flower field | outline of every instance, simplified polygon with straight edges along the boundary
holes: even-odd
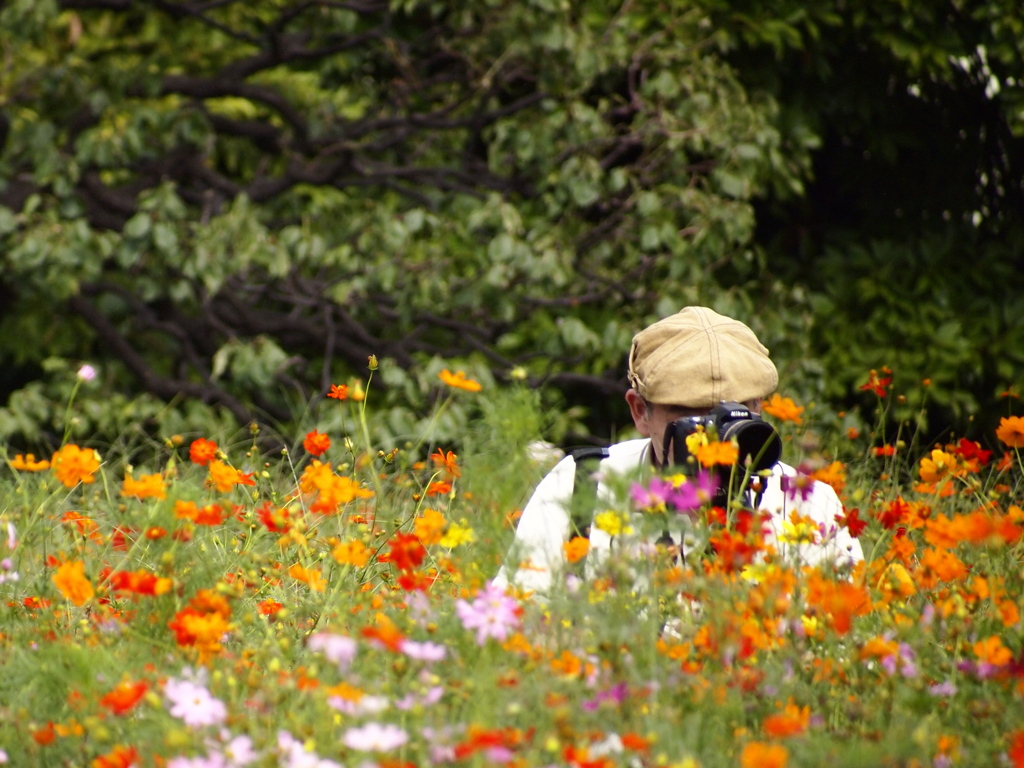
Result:
[[[565,588],[544,599],[499,590],[491,582],[512,539],[517,509],[495,489],[513,482],[519,505],[535,479],[499,462],[488,467],[445,446],[413,441],[399,448],[369,444],[369,390],[332,386],[326,405],[345,411],[349,431],[311,430],[290,449],[269,455],[252,439],[169,436],[164,443],[126,455],[67,442],[50,456],[7,455],[0,477],[0,762],[16,766],[223,768],[234,766],[559,766],[586,768],[629,766],[780,768],[787,766],[1024,766],[1024,515],[1021,480],[1024,419],[1005,417],[989,450],[967,439],[925,448],[913,457],[905,446],[857,436],[857,459],[807,461],[805,475],[831,483],[845,502],[844,526],[861,541],[867,559],[850,573],[806,566],[765,548],[753,511],[700,508],[691,523],[707,551],[683,565],[653,545],[639,557],[612,558],[587,582],[568,575]],[[659,511],[639,509],[633,499],[651,497],[635,488],[594,520],[610,532],[660,530]],[[793,400],[775,396],[766,405],[786,439],[789,462],[808,428]],[[450,397],[489,397],[473,379],[445,371],[440,378]],[[809,543],[831,535],[795,518],[785,535]],[[571,541],[565,550],[570,561],[586,557],[585,542]]]

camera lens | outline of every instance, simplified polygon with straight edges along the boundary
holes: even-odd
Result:
[[[781,457],[781,442],[775,429],[768,423],[758,420],[750,420],[742,419],[727,424],[720,436],[722,441],[733,439],[737,441],[739,453],[739,465],[744,467],[749,457],[754,472],[768,469],[776,464]]]

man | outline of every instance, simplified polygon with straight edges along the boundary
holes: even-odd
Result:
[[[762,400],[776,389],[779,377],[766,349],[746,325],[704,307],[688,307],[638,333],[633,340],[629,361],[628,377],[631,387],[624,395],[641,438],[612,445],[598,467],[597,478],[667,467],[663,441],[666,429],[678,418],[706,414],[723,401],[742,403],[754,413],[759,413]],[[511,562],[501,568],[495,582],[503,586],[511,582],[521,589],[543,592],[551,587],[554,578],[565,570],[564,544],[570,536],[569,512],[578,470],[573,456],[567,456],[541,481],[521,515],[511,553],[517,560],[513,571]],[[817,524],[816,543],[795,545],[803,562],[833,561],[843,567],[863,559],[862,547],[836,520],[843,508],[832,487],[815,480],[795,494],[785,492],[783,478],[796,476],[796,470],[780,462],[775,464],[756,503],[757,509],[770,515],[764,526],[765,540],[785,554],[793,549],[777,540],[793,510]],[[590,558],[606,556],[613,538],[595,526],[590,530]],[[597,491],[598,504],[612,495],[602,482]],[[668,532],[675,544],[685,547],[680,530]]]

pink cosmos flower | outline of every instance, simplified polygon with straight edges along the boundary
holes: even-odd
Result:
[[[483,646],[489,636],[502,641],[508,637],[510,630],[516,629],[520,624],[521,607],[515,598],[506,595],[503,589],[492,581],[479,591],[472,603],[459,599],[456,604],[456,612],[465,629],[477,631],[477,644]]]
[[[420,642],[408,640],[403,640],[399,648],[404,654],[413,659],[430,662],[443,660],[446,655],[447,649],[442,645],[430,642]]]
[[[306,750],[303,743],[297,740],[287,731],[278,731],[278,749],[283,759],[282,765],[286,768],[344,768],[339,763],[327,759],[321,758],[314,752]]]
[[[364,695],[355,700],[338,696],[330,696],[327,700],[328,705],[340,712],[355,717],[379,714],[384,711],[391,705],[387,697],[376,695]]]
[[[167,681],[164,687],[164,694],[171,703],[170,715],[182,719],[188,726],[197,727],[222,723],[227,718],[227,709],[223,702],[212,696],[208,689],[190,680],[172,679]]]
[[[410,693],[395,702],[395,706],[400,710],[406,711],[414,709],[417,707],[428,707],[438,702],[442,697],[444,692],[444,688],[440,686],[433,686],[428,688],[420,694],[414,693]]]
[[[409,740],[408,732],[393,724],[368,723],[364,726],[348,729],[342,737],[342,742],[350,749],[364,751],[386,752],[399,748]]]
[[[330,661],[338,665],[340,671],[344,672],[349,667],[357,652],[357,644],[354,639],[346,636],[324,632],[317,632],[309,637],[307,645],[310,650],[321,652]]]

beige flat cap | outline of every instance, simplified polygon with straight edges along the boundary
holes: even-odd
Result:
[[[778,373],[766,349],[747,325],[704,307],[686,307],[676,314],[660,320],[634,336],[630,353],[628,377],[631,385],[647,402],[696,408],[710,408],[724,401],[742,402],[765,397],[775,390],[778,384]]]

